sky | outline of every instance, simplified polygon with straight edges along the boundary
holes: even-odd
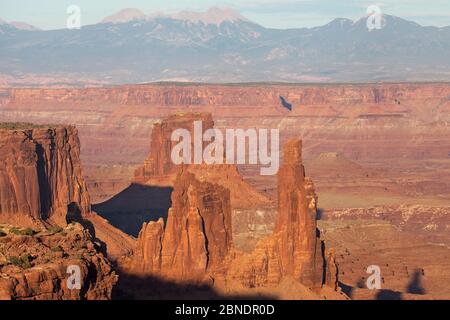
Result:
[[[125,8],[137,8],[148,14],[154,12],[172,13],[183,10],[204,11],[213,6],[230,7],[237,10],[247,18],[266,27],[281,28],[313,27],[326,24],[335,18],[349,18],[355,20],[365,15],[367,7],[371,5],[378,5],[384,13],[414,21],[423,25],[442,26],[450,26],[450,0],[384,0],[379,1],[353,0],[232,0],[217,1],[208,0],[84,0],[0,0],[0,19],[8,21],[19,21],[31,24],[42,29],[56,29],[65,27],[68,14],[65,12],[70,5],[78,5],[81,9],[83,25],[98,23],[105,17]]]

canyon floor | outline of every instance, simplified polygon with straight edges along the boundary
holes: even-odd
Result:
[[[450,299],[450,139],[450,85],[446,83],[400,84],[334,85],[186,85],[166,84],[84,89],[0,89],[0,113],[2,121],[24,121],[36,123],[74,123],[79,131],[83,172],[95,211],[128,234],[121,234],[123,242],[134,241],[143,222],[154,220],[169,208],[171,189],[153,189],[133,183],[135,171],[145,160],[150,150],[151,127],[167,115],[182,112],[211,112],[217,128],[278,128],[283,142],[293,137],[304,140],[303,154],[306,175],[314,180],[318,197],[319,226],[328,246],[335,249],[339,271],[340,288],[352,299]],[[235,243],[243,251],[251,251],[258,240],[272,232],[276,216],[277,196],[276,176],[260,176],[258,166],[243,165],[238,168],[245,181],[268,200],[268,204],[249,208],[233,206],[233,228]],[[383,279],[382,290],[368,290],[365,285],[368,275],[365,270],[371,265],[380,265]],[[293,111],[289,112],[281,107],[280,96],[293,105]],[[123,225],[120,217],[133,212],[129,225]]]

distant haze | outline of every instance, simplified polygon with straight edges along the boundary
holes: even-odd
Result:
[[[366,82],[389,81],[450,81],[450,27],[425,27],[411,21],[388,15],[383,15],[383,29],[368,30],[366,16],[354,21],[340,17],[320,27],[293,29],[271,29],[252,22],[233,9],[215,7],[202,13],[185,11],[175,14],[159,14],[147,15],[136,9],[124,9],[106,18],[100,23],[83,27],[79,30],[68,30],[38,31],[25,24],[0,23],[0,85],[25,85],[62,84],[77,85],[139,83],[158,81],[229,82],[254,82],[265,81],[294,82]]]

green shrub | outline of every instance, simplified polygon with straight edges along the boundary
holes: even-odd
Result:
[[[32,236],[36,234],[36,232],[32,229],[31,228],[19,229],[15,227],[14,227],[10,229],[10,232],[17,235]]]
[[[63,228],[62,228],[58,226],[52,226],[48,228],[48,231],[53,234],[59,233],[63,231]]]
[[[9,231],[14,234],[19,235],[20,231],[18,228],[14,227],[9,230]]]
[[[14,265],[21,267],[24,269],[32,268],[31,267],[31,261],[32,257],[28,254],[24,254],[20,257],[12,256],[9,258],[9,262]]]
[[[53,252],[61,252],[64,250],[61,248],[62,247],[58,245],[51,248],[52,253]]]
[[[52,261],[53,259],[53,257],[51,253],[46,253],[45,255],[44,253],[43,260],[44,263],[48,263]]]
[[[76,257],[76,259],[80,260],[84,260],[84,256],[82,254],[78,254],[74,257]]]
[[[11,256],[10,258],[9,256],[9,262],[14,265],[18,266],[22,266],[21,265],[22,262],[20,258],[15,256]]]

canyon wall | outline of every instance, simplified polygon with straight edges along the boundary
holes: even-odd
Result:
[[[66,215],[70,209],[77,211],[82,214],[90,211],[90,200],[82,174],[80,159],[80,145],[76,128],[71,126],[50,128],[26,127],[15,129],[0,129],[0,222],[26,224],[41,220],[52,219],[59,222],[65,222]]]
[[[0,128],[0,299],[26,300],[83,299],[111,299],[113,287],[118,279],[104,253],[106,247],[95,237],[96,233],[92,223],[88,222],[87,217],[97,221],[91,212],[90,199],[82,173],[80,158],[80,145],[77,129],[72,126],[42,126],[23,123],[1,123]],[[80,271],[81,289],[68,288],[67,281],[69,277],[67,270],[72,266],[77,266]]]
[[[410,159],[447,158],[450,147],[448,142],[450,105],[450,87],[448,83],[429,83],[313,85],[263,84],[221,85],[171,84],[157,84],[78,89],[0,89],[0,113],[3,121],[26,121],[36,123],[72,123],[78,126],[83,147],[82,160],[86,165],[141,164],[148,155],[148,138],[154,123],[175,112],[211,112],[218,128],[244,128],[251,127],[280,128],[282,138],[302,137],[304,141],[304,152],[307,159],[324,152],[338,152],[353,160],[394,159],[405,158]],[[294,107],[290,113],[281,106],[280,95]],[[368,140],[377,147],[369,147]]]
[[[445,83],[390,84],[332,85],[334,84],[317,85],[261,84],[237,85],[167,84],[128,85],[105,88],[97,88],[75,89],[70,88],[58,89],[44,89],[40,88],[32,89],[1,89],[0,94],[5,102],[21,104],[21,103],[42,101],[53,102],[70,102],[75,103],[93,101],[100,103],[107,103],[125,105],[193,106],[267,106],[279,105],[280,94],[291,103],[307,105],[334,103],[378,103],[393,103],[395,99],[409,99],[416,96],[420,90],[421,99],[434,98],[447,98],[450,93],[449,85]]]

